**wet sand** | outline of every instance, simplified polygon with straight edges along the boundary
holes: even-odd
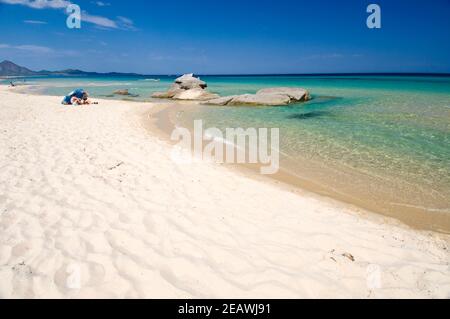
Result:
[[[380,215],[395,219],[413,228],[421,230],[430,230],[450,234],[450,212],[445,210],[441,211],[437,210],[431,211],[426,208],[415,205],[408,205],[402,188],[406,186],[402,183],[395,189],[397,193],[392,192],[393,185],[389,185],[384,190],[380,181],[374,181],[374,177],[347,168],[327,166],[312,159],[308,161],[303,158],[298,158],[294,161],[281,157],[281,167],[278,173],[262,177],[259,172],[261,165],[241,164],[221,164],[230,168],[236,169],[254,178],[267,180],[271,179],[283,184],[290,189],[294,188],[304,190],[340,201]],[[181,102],[161,100],[160,104],[145,115],[144,120],[146,127],[161,138],[171,143],[170,136],[176,125],[184,125],[193,132],[192,121],[194,120],[185,115],[209,106],[200,105],[196,102]],[[414,195],[414,189],[409,188],[408,197]],[[423,198],[423,194],[417,192],[416,198]]]

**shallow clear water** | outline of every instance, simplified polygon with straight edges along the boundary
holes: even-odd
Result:
[[[224,95],[254,93],[261,88],[277,86],[294,86],[306,88],[312,93],[313,99],[306,103],[283,107],[206,107],[189,114],[184,121],[203,118],[206,127],[275,127],[280,128],[281,137],[282,167],[293,176],[318,183],[329,191],[345,195],[359,201],[371,202],[375,206],[381,203],[387,215],[397,210],[413,210],[428,213],[439,213],[450,214],[450,77],[376,76],[264,76],[232,77],[204,76],[203,80],[207,82],[211,91]],[[134,100],[149,100],[152,92],[167,89],[174,77],[159,77],[159,82],[143,78],[53,78],[27,79],[39,92],[61,96],[77,87],[85,87],[94,97],[108,97],[117,88],[128,88],[130,93],[140,95]]]
[[[28,84],[28,91],[49,95],[64,96],[76,88],[83,88],[89,92],[91,96],[99,98],[124,99],[124,96],[113,95],[113,92],[118,89],[128,89],[131,95],[127,99],[142,101],[148,100],[153,92],[166,89],[174,79],[173,77],[119,77],[101,77],[85,76],[81,77],[44,76],[38,77],[19,78],[15,80],[16,85]],[[6,80],[2,82],[9,83],[10,80]]]

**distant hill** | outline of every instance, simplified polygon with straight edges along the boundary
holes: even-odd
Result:
[[[67,70],[55,71],[48,71],[46,70],[35,72],[38,75],[52,75],[73,76],[143,76],[142,74],[132,73],[125,73],[111,72],[107,73],[89,72],[84,71],[76,69],[65,69]]]
[[[35,71],[29,70],[29,69],[18,65],[10,61],[6,60],[0,63],[0,76],[26,76],[49,75],[76,76],[142,76],[141,74],[131,73],[121,73],[113,72],[107,73],[87,72],[80,70],[74,69],[70,69],[58,71],[47,71],[49,70]]]
[[[22,67],[10,61],[4,60],[6,61],[1,62],[0,65],[0,76],[27,76],[34,75],[37,73],[24,67]]]

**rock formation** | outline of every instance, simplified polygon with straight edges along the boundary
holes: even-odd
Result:
[[[269,88],[260,90],[255,94],[248,94],[223,97],[206,101],[205,103],[211,105],[226,105],[231,106],[244,105],[255,106],[259,105],[266,106],[282,106],[294,103],[310,100],[310,96],[308,91],[300,88],[293,88],[282,87],[278,88]]]
[[[193,74],[185,74],[175,80],[174,84],[170,87],[168,91],[164,92],[156,92],[151,96],[154,98],[163,98],[181,100],[197,100],[204,101],[219,98],[219,95],[211,93],[206,90],[207,84],[194,76]]]
[[[193,100],[204,101],[205,104],[213,105],[232,106],[242,105],[257,106],[281,106],[309,100],[310,96],[308,91],[301,88],[290,88],[286,87],[262,89],[255,94],[249,94],[220,97],[219,95],[211,93],[206,90],[207,84],[194,76],[193,74],[185,74],[175,80],[174,84],[165,92],[157,92],[151,95],[154,98],[162,98],[180,100]]]

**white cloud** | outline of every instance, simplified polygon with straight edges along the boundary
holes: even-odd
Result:
[[[94,2],[90,2],[100,7],[110,6],[112,4],[100,1],[92,1]]]
[[[0,0],[0,2],[13,5],[23,5],[31,8],[38,9],[52,8],[53,9],[61,9],[66,8],[69,4],[70,6],[71,2],[66,0]]]
[[[119,27],[123,29],[136,31],[138,29],[134,26],[134,22],[130,19],[122,16],[118,16],[117,19],[117,20]]]
[[[85,11],[83,11],[81,15],[81,20],[90,23],[102,28],[113,29],[136,30],[133,21],[127,18],[123,17],[118,17],[116,21],[106,17],[91,14]],[[66,0],[0,0],[0,3],[3,3],[13,5],[22,5],[30,8],[37,9],[64,9],[68,7],[73,2]],[[99,1],[95,3],[99,6],[106,6],[110,4]]]
[[[44,21],[34,20],[24,20],[23,22],[27,24],[37,24],[37,25],[39,24],[44,25],[42,24],[46,24],[48,23]]]
[[[15,49],[27,51],[34,53],[40,54],[44,54],[53,53],[54,51],[54,50],[48,47],[35,45],[19,45],[14,47]]]
[[[0,49],[13,49],[35,53],[42,54],[46,54],[54,52],[51,48],[43,46],[33,45],[28,44],[22,45],[21,45],[20,45],[0,44]]]
[[[133,23],[133,21],[132,20],[125,17],[119,16],[117,17],[119,21],[125,24],[129,24],[132,25]]]
[[[44,46],[30,44],[14,45],[8,44],[4,44],[0,43],[0,49],[14,50],[18,52],[26,53],[36,55],[45,55],[46,57],[51,56],[57,57],[64,56],[79,56],[80,52],[72,50],[56,50],[52,48]]]
[[[119,28],[116,22],[108,18],[99,16],[92,15],[88,13],[83,11],[81,15],[81,20],[87,22],[106,28],[110,28],[115,29]]]

